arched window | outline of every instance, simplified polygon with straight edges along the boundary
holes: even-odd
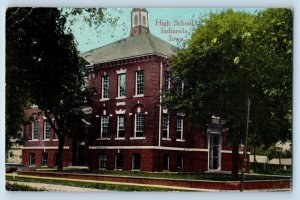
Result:
[[[101,117],[101,123],[100,138],[109,138],[109,116],[106,110],[103,110]]]
[[[146,25],[146,18],[147,17],[143,16],[143,21],[142,22],[145,27]]]
[[[141,105],[136,105],[133,110],[134,116],[134,137],[144,137],[144,107]]]

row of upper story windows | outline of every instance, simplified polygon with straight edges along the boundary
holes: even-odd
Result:
[[[50,140],[52,138],[53,139],[58,139],[57,134],[54,133],[54,134],[53,138],[51,136],[52,129],[50,124],[48,120],[44,120],[42,121],[43,125],[42,138],[44,140]],[[34,120],[31,124],[32,129],[31,127],[32,132],[31,139],[34,140],[39,140],[40,138],[40,133],[41,133],[39,129],[40,129],[40,121],[38,120]]]
[[[144,81],[145,79],[144,70],[140,70],[135,72],[135,96],[144,95],[145,87]],[[117,83],[117,97],[119,98],[126,97],[126,73],[120,73],[122,74],[118,74]],[[101,99],[109,99],[110,93],[110,79],[109,75],[104,75],[106,76],[102,76],[102,78],[101,83],[102,81],[101,94],[102,94]],[[165,74],[164,78],[164,84],[165,92],[169,93],[175,81],[173,81],[174,77],[172,77],[171,72],[167,71],[163,73]],[[184,83],[182,82],[178,82],[180,83],[176,83],[176,90],[182,92],[184,88]]]
[[[135,95],[144,95],[144,71],[142,70],[140,70],[135,72]],[[102,94],[101,99],[109,99],[110,93],[110,80],[109,75],[104,75],[106,76],[102,76],[102,85],[101,92]],[[118,87],[118,92],[117,96],[120,97],[125,97],[126,95],[126,73],[121,73],[123,74],[118,74]]]

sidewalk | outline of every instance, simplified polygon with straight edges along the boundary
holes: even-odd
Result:
[[[78,187],[70,186],[58,185],[52,184],[36,183],[26,182],[10,181],[6,181],[13,184],[14,183],[21,185],[25,185],[33,187],[40,189],[45,189],[46,191],[63,192],[107,192],[107,190],[103,190],[87,188]]]

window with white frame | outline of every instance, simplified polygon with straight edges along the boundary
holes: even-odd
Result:
[[[107,167],[107,155],[105,154],[100,154],[99,159],[99,168],[102,169],[106,169]]]
[[[171,72],[167,71],[165,73],[165,89],[166,93],[169,93],[171,88]]]
[[[123,74],[118,74],[118,97],[123,97],[127,94],[125,94],[126,90],[126,75],[125,73]]]
[[[181,116],[177,116],[177,139],[182,140],[183,140],[183,117]]]
[[[136,113],[135,116],[135,137],[144,137],[144,114],[142,113]]]
[[[109,116],[107,115],[103,116],[101,116],[101,138],[109,138]]]
[[[42,155],[42,164],[41,162],[42,166],[48,166],[48,153],[47,152],[43,152]]]
[[[32,139],[38,139],[39,129],[38,125],[39,127],[38,120],[36,120],[32,122]]]
[[[54,131],[53,130],[54,134],[53,139],[56,140],[58,140],[59,139],[57,133]],[[58,124],[57,126],[57,121],[53,120],[54,127],[56,128],[57,131]]]
[[[45,120],[44,123],[44,139],[50,139],[51,131],[51,126],[49,121],[47,120]]]
[[[118,123],[117,130],[117,136],[118,138],[125,137],[125,116],[124,114],[121,114],[117,115],[117,125]]]
[[[140,95],[144,94],[144,74],[142,70],[138,71],[136,73],[136,95]]]
[[[106,76],[102,76],[102,99],[106,99],[109,98],[109,77],[107,74]]]
[[[29,165],[35,165],[35,153],[30,153],[29,158]]]
[[[169,114],[163,114],[163,138],[169,138]]]

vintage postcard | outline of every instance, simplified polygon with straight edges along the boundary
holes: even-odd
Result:
[[[292,98],[293,10],[284,8],[236,8],[232,9],[210,8],[47,8],[11,7],[6,10],[6,172],[6,190],[11,191],[68,191],[72,192],[111,191],[290,191],[292,170]]]

